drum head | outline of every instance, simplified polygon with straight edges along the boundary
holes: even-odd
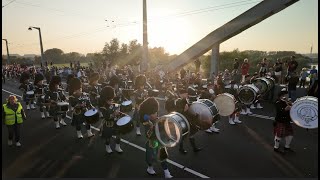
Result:
[[[296,125],[301,127],[304,128],[313,129],[318,128],[318,99],[315,97],[306,96],[298,99],[294,102],[292,107],[291,108],[290,112],[290,116],[292,120]]]
[[[119,126],[122,126],[127,124],[131,121],[131,117],[129,116],[125,116],[121,118],[115,123]]]
[[[133,101],[128,100],[130,101],[126,101],[122,102],[123,107],[124,106],[127,106],[133,103],[131,102]]]
[[[58,102],[57,105],[60,106],[68,106],[70,104],[67,102]]]
[[[235,99],[233,95],[226,93],[222,93],[224,94],[219,94],[214,100],[214,102],[216,105],[219,111],[219,114],[222,116],[228,116],[232,114],[234,112],[235,108]]]
[[[98,110],[94,109],[91,109],[87,111],[83,114],[88,117],[89,117],[94,115],[98,113]]]
[[[241,102],[244,104],[249,105],[247,104],[252,104],[253,102],[256,98],[258,91],[259,91],[258,88],[253,85],[245,85],[241,87],[238,94],[239,100]]]
[[[257,78],[253,83],[259,90],[260,93],[263,94],[267,92],[269,90],[270,84],[269,80],[263,77],[259,78]]]
[[[33,95],[34,93],[34,91],[27,91],[26,94],[29,95]]]

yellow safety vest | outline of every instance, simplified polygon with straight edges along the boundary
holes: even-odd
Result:
[[[7,107],[7,104],[3,104],[4,111],[5,115],[5,124],[7,125],[11,125],[15,124],[15,120],[17,117],[17,123],[19,124],[23,123],[22,115],[21,112],[23,107],[22,107],[21,103],[18,102],[18,107],[16,112],[15,112],[11,109]]]

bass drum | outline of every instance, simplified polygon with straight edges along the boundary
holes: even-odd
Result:
[[[269,76],[264,77],[269,80],[270,84],[269,89],[270,91],[275,85],[275,81],[276,83],[275,79]]]
[[[197,101],[192,103],[187,112],[194,116],[199,115],[199,117],[196,121],[194,125],[198,127],[195,128],[202,130],[205,130],[211,127],[211,126],[213,122],[213,118],[217,115],[218,115],[218,110],[216,106],[211,100],[207,99],[200,99]]]
[[[318,98],[311,96],[303,96],[305,97],[298,98],[293,104],[290,110],[290,116],[293,122],[298,126],[303,127],[301,128],[313,129],[318,128]]]
[[[256,78],[253,82],[254,85],[259,89],[259,93],[262,94],[264,94],[271,89],[271,87],[270,89],[271,85],[270,81],[267,78],[263,77],[258,77],[260,78]]]
[[[240,102],[246,105],[249,105],[253,103],[257,98],[257,96],[259,92],[259,90],[255,85],[251,84],[246,84],[248,85],[245,85],[239,88],[238,95],[238,97]]]
[[[219,111],[219,115],[224,116],[228,116],[232,114],[235,110],[236,106],[236,101],[235,97],[231,94],[227,93],[221,93],[223,94],[219,94],[214,100],[214,102],[217,107]]]
[[[155,133],[157,138],[162,145],[166,147],[173,147],[177,145],[180,141],[182,137],[188,134],[190,130],[190,126],[188,121],[185,116],[177,112],[173,112],[159,118],[156,123],[155,126]]]

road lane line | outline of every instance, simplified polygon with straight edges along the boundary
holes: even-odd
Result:
[[[203,178],[211,178],[209,177],[204,175],[193,170],[188,168],[184,168],[184,170],[197,176]]]
[[[12,94],[18,97],[22,98],[23,97],[19,95],[9,91],[3,89],[1,90],[10,94]]]

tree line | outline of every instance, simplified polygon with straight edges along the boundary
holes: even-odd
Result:
[[[133,40],[128,43],[120,43],[118,39],[114,38],[110,42],[106,42],[101,52],[93,53],[81,54],[77,52],[64,53],[63,50],[57,48],[47,49],[44,53],[44,59],[49,63],[57,64],[72,63],[80,61],[80,63],[88,63],[92,62],[94,66],[101,67],[106,64],[107,60],[112,65],[116,65],[121,66],[130,64],[131,65],[138,65],[142,58],[142,51],[143,53],[142,45],[137,40]],[[256,72],[260,69],[256,65],[264,58],[266,58],[271,68],[279,57],[284,62],[290,59],[291,56],[294,55],[299,64],[299,69],[304,67],[309,68],[311,67],[307,64],[312,62],[312,59],[304,56],[293,51],[260,51],[252,50],[240,51],[236,49],[230,52],[220,52],[218,66],[220,71],[227,69],[231,70],[233,67],[234,59],[238,57],[240,65],[246,57],[251,65],[249,74]],[[164,47],[154,47],[149,49],[149,67],[152,68],[160,64],[167,64],[178,55],[171,55],[165,51]],[[209,76],[211,55],[206,54],[199,57],[201,64],[201,69],[205,76]],[[32,64],[39,65],[42,57],[36,56],[34,61],[32,63],[25,58],[10,58],[11,63]],[[192,62],[185,66],[185,69],[189,69],[192,73],[195,70],[194,63]],[[6,56],[2,56],[2,63],[6,65]]]

